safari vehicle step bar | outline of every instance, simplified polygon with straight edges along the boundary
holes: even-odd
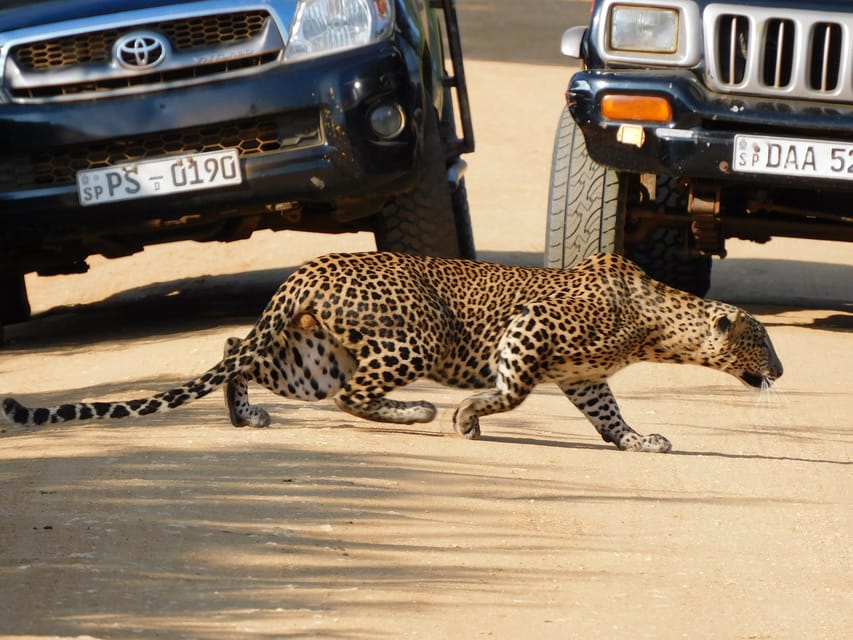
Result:
[[[455,89],[462,131],[462,135],[448,141],[447,146],[447,153],[449,158],[473,152],[475,148],[471,112],[464,69],[460,34],[455,6],[455,0],[430,0],[429,6],[433,9],[441,9],[443,13],[448,47],[452,66],[452,75],[445,75],[442,80],[444,86]]]

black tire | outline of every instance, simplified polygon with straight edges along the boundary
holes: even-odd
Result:
[[[470,257],[474,250],[466,192],[463,184],[452,194],[447,177],[447,170],[435,113],[431,110],[427,113],[424,131],[422,167],[419,182],[413,190],[396,198],[374,217],[373,227],[377,250],[447,257]]]
[[[671,286],[702,296],[706,294],[710,286],[711,258],[707,256],[695,256],[688,251],[692,236],[687,229],[662,228],[653,230],[643,246],[624,246],[624,235],[627,216],[627,188],[617,171],[598,165],[588,154],[582,133],[566,107],[561,114],[554,145],[549,193],[549,205],[545,262],[548,267],[569,268],[591,255],[600,252],[620,253],[633,260],[652,277]],[[677,189],[678,178],[658,177],[656,203],[671,210],[686,214],[686,201]]]
[[[618,173],[594,162],[588,155],[583,135],[569,112],[568,107],[564,107],[558,125],[553,151],[549,195],[548,225],[546,232],[545,267],[569,268],[597,252],[612,252],[621,253],[624,224],[624,208]]]
[[[24,274],[16,272],[0,272],[0,298],[3,302],[0,306],[0,325],[6,325],[27,321],[31,316],[31,309],[28,299]]]
[[[643,246],[629,248],[626,254],[648,273],[653,278],[677,288],[704,297],[710,288],[711,278],[712,260],[710,256],[699,256],[689,251],[693,241],[692,235],[687,229],[659,228],[652,232]],[[672,212],[684,214],[686,219],[687,199],[677,188],[678,178],[660,176],[657,181],[656,190],[656,204]]]

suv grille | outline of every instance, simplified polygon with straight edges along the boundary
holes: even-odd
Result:
[[[136,137],[116,139],[85,145],[74,145],[21,154],[0,153],[0,192],[12,192],[30,189],[74,185],[76,171],[115,165],[119,163],[177,154],[237,148],[242,158],[311,147],[322,143],[322,130],[318,112],[309,110],[279,118],[250,119],[197,127]]]
[[[284,47],[282,38],[270,14],[262,9],[228,13],[197,16],[115,27],[59,37],[52,37],[14,44],[10,50],[5,71],[5,84],[12,99],[19,102],[48,102],[57,100],[102,97],[116,91],[146,91],[156,84],[158,89],[200,82],[275,63]],[[168,55],[162,63],[147,71],[123,68],[114,61],[114,48],[121,37],[135,33],[154,32],[168,41]]]
[[[708,85],[714,90],[745,95],[782,95],[807,99],[853,102],[853,67],[849,63],[853,56],[850,38],[853,31],[853,16],[849,14],[775,9],[729,5],[711,5],[706,10],[704,18]]]

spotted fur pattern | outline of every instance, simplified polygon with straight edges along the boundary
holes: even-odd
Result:
[[[404,424],[430,422],[437,413],[433,404],[421,401],[400,402],[386,396],[396,388],[424,377],[463,389],[485,389],[461,402],[453,417],[455,430],[466,439],[480,435],[480,418],[517,407],[539,383],[556,383],[570,401],[589,419],[604,440],[624,450],[667,452],[672,446],[663,435],[639,435],[623,419],[606,379],[633,362],[645,361],[695,364],[726,371],[754,388],[780,377],[783,369],[764,326],[746,312],[728,304],[699,298],[653,280],[627,259],[611,254],[596,255],[570,270],[532,268],[387,253],[329,254],[304,265],[283,283],[245,339],[229,338],[223,359],[203,375],[175,389],[132,401],[65,404],[57,407],[31,409],[10,398],[3,401],[3,413],[13,422],[33,426],[80,420],[141,416],[179,407],[223,385],[231,422],[236,426],[266,427],[272,421],[267,411],[248,402],[248,382],[255,382],[284,397],[310,401],[332,398],[341,410],[369,420]]]

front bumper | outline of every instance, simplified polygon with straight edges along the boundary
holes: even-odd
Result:
[[[0,225],[6,232],[28,227],[41,233],[106,234],[133,226],[134,221],[152,218],[182,218],[232,211],[271,210],[281,203],[334,210],[340,219],[361,217],[376,211],[387,199],[410,188],[417,176],[421,116],[425,106],[417,57],[406,41],[397,40],[293,65],[282,65],[271,71],[191,88],[85,102],[68,102],[45,105],[0,104]],[[244,184],[236,187],[85,207],[80,207],[74,176],[78,169],[116,164],[115,158],[127,153],[137,159],[202,150],[206,144],[240,147]],[[366,115],[371,106],[384,101],[400,105],[407,121],[404,131],[393,140],[382,140],[371,131]],[[259,130],[274,140],[241,141],[241,131]]]
[[[690,71],[641,70],[618,71],[581,71],[573,76],[566,96],[573,116],[584,134],[589,155],[598,163],[622,171],[712,180],[716,182],[779,186],[781,180],[791,187],[806,187],[831,191],[853,191],[853,181],[826,179],[812,176],[784,177],[739,173],[732,169],[734,154],[734,136],[739,133],[853,142],[853,109],[850,105],[760,98],[726,96],[709,92]],[[666,98],[672,107],[672,121],[665,123],[622,122],[605,119],[601,113],[602,98],[610,94],[659,96]],[[618,133],[623,125],[642,128],[642,136],[632,135],[629,142],[619,142]]]

